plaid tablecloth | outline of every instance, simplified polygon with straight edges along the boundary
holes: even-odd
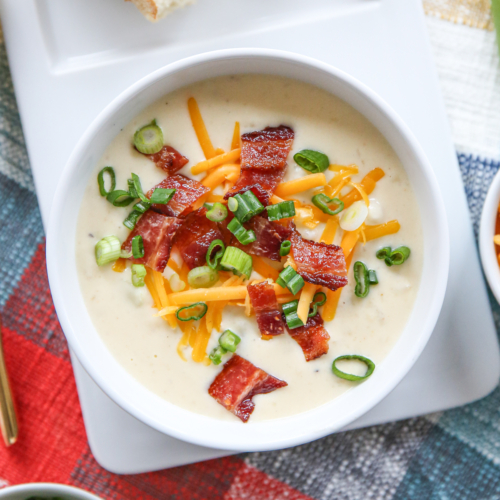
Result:
[[[246,454],[148,474],[117,476],[102,469],[95,461],[88,447],[66,343],[53,308],[45,270],[44,237],[5,51],[0,32],[0,309],[4,322],[3,334],[7,361],[17,402],[21,433],[19,442],[8,450],[0,445],[0,486],[35,481],[51,481],[76,485],[109,499],[245,499],[249,500],[304,499],[500,499],[500,393],[498,389],[480,402],[443,413],[331,436],[306,445],[282,451]],[[487,187],[500,165],[500,72],[495,38],[489,13],[489,0],[424,0],[428,26],[449,115],[472,218],[476,230]],[[497,305],[492,301],[496,322],[500,325]]]

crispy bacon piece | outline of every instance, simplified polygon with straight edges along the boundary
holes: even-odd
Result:
[[[206,253],[212,241],[223,238],[222,234],[218,227],[217,223],[209,220],[206,216],[207,209],[203,207],[189,214],[185,218],[182,226],[177,232],[174,239],[174,245],[176,245],[180,252],[184,261],[190,269],[201,266],[206,265]]]
[[[141,235],[143,239],[144,249],[144,257],[140,259],[130,258],[135,263],[144,264],[155,270],[162,272],[164,270],[169,258],[172,244],[172,240],[176,232],[182,224],[182,220],[175,217],[170,217],[148,210],[141,216],[134,229],[122,245],[122,250],[128,252],[131,250],[132,238],[137,235]]]
[[[209,388],[208,393],[219,403],[244,422],[247,422],[256,405],[252,400],[253,396],[260,394],[265,394],[288,385],[285,381],[280,380],[270,375],[263,370],[258,368],[248,361],[235,354],[225,364],[222,371],[219,373]]]
[[[192,206],[195,202],[209,191],[209,188],[204,186],[196,180],[191,179],[179,174],[168,177],[147,192],[146,196],[150,199],[155,189],[160,188],[165,188],[176,189],[176,193],[168,204],[153,204],[152,209],[156,212],[171,216],[184,216],[192,211]]]
[[[170,146],[165,145],[160,151],[154,154],[146,154],[147,157],[156,164],[157,167],[165,171],[170,175],[173,175],[185,165],[190,161],[180,153],[177,150]]]
[[[285,333],[285,324],[282,318],[282,314],[278,304],[274,287],[266,281],[247,286],[251,304],[255,311],[259,329],[262,335],[275,336]]]
[[[241,140],[242,144],[241,157],[241,175],[233,188],[225,194],[226,199],[248,187],[259,187],[267,192],[266,206],[276,188],[283,178],[286,170],[286,160],[291,148],[295,134],[292,129],[282,124],[278,127],[268,127],[261,131],[256,131],[242,135]]]
[[[238,247],[248,253],[259,256],[266,257],[275,261],[282,261],[279,252],[282,241],[286,240],[290,235],[290,230],[282,225],[272,222],[261,216],[255,216],[248,222],[243,225],[248,230],[250,229],[254,231],[256,236],[256,241],[247,245],[241,245],[236,238],[232,237],[231,245]]]
[[[314,317],[309,318],[305,326],[292,329],[287,328],[289,334],[299,345],[303,350],[306,361],[311,361],[327,353],[329,348],[329,342],[330,337],[323,325],[323,320],[318,312]]]
[[[291,254],[297,267],[297,272],[303,277],[306,282],[319,285],[324,286],[334,291],[339,288],[347,285],[347,272],[344,254],[341,247],[313,241],[302,238],[295,228],[292,221],[289,225],[292,229],[292,233],[290,237],[291,245]]]

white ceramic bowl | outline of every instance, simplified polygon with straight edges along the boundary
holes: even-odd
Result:
[[[256,49],[234,49],[203,54],[171,64],[145,77],[116,98],[94,121],[79,142],[65,167],[54,200],[47,236],[47,262],[51,290],[60,322],[70,345],[89,374],[108,395],[124,409],[153,428],[182,440],[214,448],[251,451],[285,448],[319,438],[342,428],[374,406],[396,386],[418,358],[435,326],[445,293],[449,261],[449,245],[445,211],[435,176],[423,152],[408,128],[391,108],[371,90],[342,71],[307,57],[279,51]],[[240,73],[261,73],[285,76],[316,85],[343,99],[367,117],[385,136],[403,163],[417,198],[423,223],[424,243],[424,258],[422,282],[411,317],[396,346],[368,380],[323,406],[301,414],[278,420],[243,424],[235,418],[233,422],[221,421],[190,412],[169,403],[146,389],[120,366],[105,346],[95,329],[87,312],[79,289],[75,260],[75,234],[77,217],[84,190],[99,158],[121,128],[146,107],[162,96],[180,87],[211,77]]]
[[[480,224],[479,245],[481,260],[484,272],[490,287],[497,301],[500,303],[500,268],[493,241],[493,237],[495,234],[495,228],[496,218],[500,201],[500,170],[495,176],[487,194],[483,207]]]
[[[0,490],[0,500],[25,500],[33,496],[38,496],[49,499],[53,497],[59,497],[64,500],[101,500],[100,498],[86,491],[73,487],[65,485],[52,483],[29,483],[5,488]]]

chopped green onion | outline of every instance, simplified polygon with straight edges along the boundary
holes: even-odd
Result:
[[[368,278],[370,285],[374,285],[379,283],[378,280],[378,278],[375,270],[368,270]]]
[[[358,297],[363,298],[367,296],[369,292],[370,283],[369,282],[368,271],[366,265],[360,261],[356,261],[353,267],[354,277],[356,282],[355,291],[355,295]]]
[[[237,247],[230,246],[226,248],[226,249],[220,263],[224,269],[229,270],[238,275],[244,275],[249,279],[252,272],[252,266],[253,264],[252,257]]]
[[[132,238],[132,254],[135,259],[139,259],[144,257],[144,251],[143,238],[141,235],[137,235]]]
[[[283,288],[286,287],[294,296],[301,290],[304,285],[304,280],[291,266],[287,266],[284,270],[280,272],[278,279],[275,282]]]
[[[209,356],[209,358],[212,362],[215,365],[219,365],[222,361],[222,357],[227,351],[219,345],[215,348],[214,348]]]
[[[235,216],[227,226],[227,228],[237,239],[242,245],[246,245],[255,241],[256,241],[255,231],[250,230],[246,230],[239,220]]]
[[[137,174],[133,173],[130,175],[132,176],[132,180],[134,184],[135,192],[137,193],[137,197],[141,199],[143,202],[147,202],[149,203],[150,201],[145,195],[143,191],[139,176]]]
[[[123,222],[124,226],[131,230],[133,230],[135,227],[139,218],[141,217],[142,213],[139,211],[134,209],[127,217]]]
[[[198,320],[202,318],[206,313],[208,308],[207,304],[202,302],[198,302],[191,305],[180,308],[176,313],[177,320],[183,321]]]
[[[144,126],[135,132],[133,141],[134,145],[138,151],[144,154],[153,154],[158,152],[162,149],[164,141],[163,133],[160,127],[157,124],[155,119],[149,125]]]
[[[110,193],[115,190],[116,184],[116,178],[114,170],[112,166],[105,166],[98,174],[98,181],[99,189],[101,196],[106,196]],[[107,172],[110,178],[110,189],[106,191],[104,176]]]
[[[127,206],[135,200],[130,195],[128,191],[120,190],[114,190],[107,194],[106,199],[116,207],[123,207]]]
[[[121,250],[120,254],[120,258],[127,259],[131,258],[133,254],[131,250],[127,252],[123,250]]]
[[[227,208],[221,203],[217,202],[215,203],[214,203],[212,207],[207,211],[206,216],[209,220],[216,222],[220,222],[224,220],[227,216],[228,215]]]
[[[141,200],[141,201],[134,205],[133,209],[141,213],[141,214],[146,212],[151,206],[151,203],[147,202],[145,202]]]
[[[213,240],[207,251],[206,258],[207,265],[212,269],[215,270],[217,269],[225,251],[225,246],[221,239]]]
[[[237,194],[233,197],[237,202],[237,206],[236,210],[232,210],[231,206],[229,207],[231,211],[234,211],[235,217],[242,223],[249,221],[252,217],[263,211],[265,208],[259,200],[251,190],[249,190],[241,194]],[[232,202],[232,206],[234,206],[234,202]]]
[[[296,310],[295,310],[285,316],[286,321],[289,329],[293,329],[304,326],[304,324],[300,318],[299,318]]]
[[[223,332],[219,339],[219,343],[222,348],[227,351],[235,352],[239,343],[241,342],[241,338],[229,329]]]
[[[293,312],[297,311],[299,302],[298,300],[294,300],[287,303],[282,304],[282,310],[285,315],[289,314]]]
[[[134,181],[133,179],[129,179],[127,180],[128,186],[128,190],[131,197],[135,198],[139,198],[138,194],[135,188]]]
[[[145,284],[144,279],[146,276],[146,269],[144,265],[140,264],[134,264],[131,266],[132,270],[132,282],[133,286],[138,287],[143,287]]]
[[[182,280],[180,278],[178,274],[177,273],[173,273],[169,280],[170,287],[173,293],[174,292],[179,292],[184,290],[186,286],[186,283]]]
[[[291,249],[291,242],[288,240],[286,240],[281,243],[281,244],[279,252],[280,256],[285,256],[289,254]]]
[[[176,191],[176,189],[156,188],[153,192],[149,201],[152,204],[167,204],[170,202]]]
[[[265,207],[268,213],[268,219],[271,221],[280,220],[280,219],[292,217],[296,215],[295,206],[293,201],[285,201],[275,204]]]
[[[214,285],[218,280],[218,273],[213,269],[207,266],[200,266],[190,270],[187,276],[188,281],[189,285],[193,288],[208,288]]]
[[[120,258],[121,250],[121,245],[120,241],[116,236],[112,235],[103,238],[95,244],[95,254],[96,262],[98,266],[102,266],[115,261]]]
[[[333,361],[332,366],[332,370],[334,374],[340,378],[351,381],[359,381],[364,380],[371,376],[375,369],[375,364],[369,359],[365,357],[358,355],[344,355],[338,357]],[[336,367],[336,363],[341,360],[357,360],[363,362],[367,366],[367,370],[365,374],[361,376],[350,374],[343,372]]]
[[[320,152],[306,149],[299,152],[294,155],[294,159],[297,164],[302,168],[312,173],[317,173],[324,172],[329,166],[329,160],[328,156]]]
[[[208,210],[209,210],[213,207],[213,203],[209,203],[207,202],[203,204],[203,207],[207,209]]]
[[[236,198],[232,197],[228,199],[228,207],[231,212],[236,212],[236,211],[238,208],[238,201]]]
[[[409,257],[411,252],[409,248],[405,246],[401,246],[391,251],[391,247],[386,247],[379,249],[376,253],[376,257],[379,259],[384,260],[387,266],[400,265],[404,263]]]
[[[315,317],[318,311],[318,308],[326,303],[327,297],[325,293],[323,292],[317,292],[314,296],[311,305],[311,310],[308,315],[308,317]]]
[[[329,198],[325,193],[319,193],[321,194],[313,195],[312,200],[313,204],[325,213],[329,215],[335,215],[341,212],[344,208],[344,202],[337,198]],[[334,210],[330,209],[328,206],[329,203],[334,203],[338,207]]]

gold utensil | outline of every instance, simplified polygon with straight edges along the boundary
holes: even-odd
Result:
[[[0,316],[0,425],[2,436],[7,447],[13,444],[17,441],[18,433],[18,427],[16,414],[11,390],[4,357],[2,337],[1,333],[2,327],[2,322]]]

